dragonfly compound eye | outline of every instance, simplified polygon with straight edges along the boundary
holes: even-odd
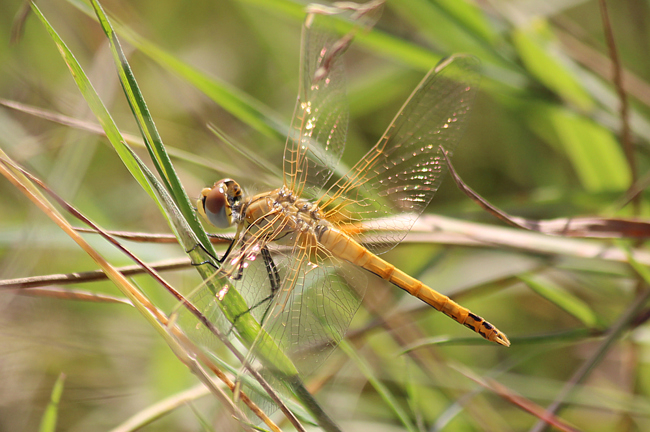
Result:
[[[212,224],[219,228],[226,228],[230,226],[232,222],[232,202],[233,197],[229,196],[230,188],[227,186],[235,182],[229,179],[225,179],[217,182],[212,188],[205,188],[201,193],[201,197],[197,204],[200,214]]]

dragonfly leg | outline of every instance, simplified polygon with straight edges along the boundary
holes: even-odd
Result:
[[[248,308],[246,312],[236,316],[233,320],[233,325],[242,316],[254,310],[260,306],[272,300],[276,295],[280,288],[281,282],[279,272],[267,247],[266,246],[261,249],[261,255],[264,261],[270,283],[270,294],[253,305]],[[269,306],[264,312],[260,322],[264,323],[270,310]],[[232,326],[230,330],[232,332]]]
[[[191,262],[191,266],[199,266],[207,264],[218,270],[219,266],[215,265],[214,262],[221,264],[223,264],[226,259],[230,254],[239,236],[237,234],[230,243],[226,251],[222,256],[220,260],[218,257],[212,255],[202,244],[197,242],[191,249],[184,251],[188,254],[198,248],[202,249],[212,260],[207,260],[197,263]]]
[[[197,263],[192,261],[190,264],[196,267],[208,264],[214,268],[214,269],[218,270],[220,268],[214,263],[216,262],[220,264],[223,262],[223,259],[221,260],[214,256],[208,251],[206,249],[202,244],[196,243],[191,249],[184,251],[188,254],[199,248],[208,255],[211,259],[206,260]]]
[[[199,266],[203,265],[208,264],[217,270],[219,270],[219,266],[215,265],[214,262],[216,262],[219,264],[223,264],[230,254],[235,244],[238,243],[241,233],[242,225],[238,225],[234,238],[230,242],[228,247],[226,251],[220,259],[213,255],[198,241],[191,249],[184,251],[189,254],[197,248],[197,247],[201,249],[210,257],[215,261],[213,262],[210,260],[206,260],[202,262],[198,263],[191,262],[191,265],[195,266]]]
[[[267,271],[269,278],[271,282],[271,296],[275,295],[281,284],[279,273],[268,248],[266,246],[262,248],[261,252]]]
[[[267,247],[262,248],[262,255],[270,282],[271,288],[269,296],[262,300],[252,307],[254,308],[266,302],[270,302],[277,294],[280,288],[281,282],[278,270],[269,251]],[[269,305],[266,309],[262,317],[261,322],[264,323],[271,308]]]

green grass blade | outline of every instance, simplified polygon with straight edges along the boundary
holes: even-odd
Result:
[[[483,23],[477,22],[477,16],[469,17],[469,6],[462,7],[457,0],[455,7],[451,5],[441,6],[435,3],[424,0],[405,0],[391,5],[397,13],[404,17],[415,27],[421,29],[428,38],[439,46],[447,53],[462,52],[470,53],[486,61],[503,66],[507,64],[493,49],[490,41],[486,41],[481,38],[490,29]],[[477,25],[481,27],[481,36],[477,37],[473,32],[477,29]],[[473,28],[469,28],[465,25],[472,23]]]
[[[604,326],[596,314],[585,302],[558,286],[546,280],[531,274],[525,274],[518,277],[532,289],[540,295],[553,303],[579,320],[587,326],[591,328]]]
[[[56,45],[58,50],[69,69],[80,91],[94,114],[97,118],[105,132],[107,137],[124,163],[126,167],[135,179],[152,198],[156,196],[140,168],[137,161],[133,158],[129,148],[126,146],[125,141],[109,113],[103,104],[87,76],[72,53],[47,20],[36,5],[32,2],[32,10],[42,23]]]
[[[122,36],[150,58],[165,68],[172,71],[195,87],[231,114],[249,126],[268,137],[284,141],[289,131],[287,122],[282,120],[273,110],[247,94],[225,82],[217,79],[196,68],[189,65],[127,28],[122,26],[119,31]]]
[[[565,107],[544,102],[528,102],[523,108],[530,127],[543,139],[559,151],[566,152],[584,188],[591,192],[616,191],[624,190],[629,186],[631,179],[630,170],[622,150],[611,131],[587,118],[576,114],[570,111]]]
[[[65,374],[61,373],[57,379],[52,389],[50,400],[47,406],[40,423],[39,432],[55,432],[57,423],[58,412],[58,408],[64,386],[65,378]]]
[[[400,404],[390,391],[374,374],[369,364],[362,358],[358,354],[355,348],[344,339],[340,343],[340,347],[357,366],[363,374],[368,380],[384,401],[395,414],[407,430],[411,432],[415,432],[418,430]]]
[[[211,76],[200,70],[180,60],[126,26],[111,16],[112,25],[122,38],[163,67],[172,71],[204,93],[216,103],[241,121],[266,136],[284,141],[288,133],[288,123],[280,118],[273,110],[254,98],[223,81]],[[87,4],[77,0],[67,0],[75,7],[89,16],[95,17],[92,10]],[[304,11],[300,14],[304,18]]]
[[[379,54],[399,61],[421,71],[426,72],[439,62],[442,57],[412,43],[399,39],[373,28],[369,31],[359,32],[355,37],[355,43]],[[278,16],[289,18],[301,26],[305,17],[305,3],[288,0],[239,0],[243,3],[252,4]],[[339,17],[331,17],[334,28],[341,35],[348,33],[355,25]]]
[[[173,198],[179,209],[194,233],[206,250],[211,251],[210,243],[196,216],[191,203],[174,169],[170,159],[166,152],[161,138],[128,62],[122,50],[118,39],[102,8],[96,0],[91,1],[103,30],[108,38],[118,71],[119,78],[132,111],[145,141],[153,162],[167,189]]]
[[[501,42],[501,38],[487,18],[476,3],[463,0],[438,0],[435,5],[446,11],[450,15],[460,22],[465,29],[491,45],[495,45],[499,42]]]
[[[192,238],[193,232],[184,224],[185,220],[181,215],[174,202],[167,193],[164,186],[150,173],[129,147],[125,145],[120,133],[89,81],[86,75],[72,54],[34,3],[32,7],[35,13],[43,23],[69,68],[80,90],[105,130],[109,139],[132,174],[156,202],[170,221],[170,225],[182,242],[188,242]],[[234,321],[234,317],[240,317],[236,321],[236,327],[242,338],[250,344],[257,338],[261,339],[260,350],[266,350],[269,354],[259,357],[275,359],[274,366],[288,376],[297,373],[289,359],[278,353],[279,349],[265,331],[260,337],[261,328],[251,315],[246,313],[249,309],[243,298],[232,288],[222,302],[228,318]],[[189,255],[198,262],[204,261],[205,257],[198,248]],[[207,279],[212,276],[213,271],[202,265],[199,270],[203,277]],[[219,290],[220,287],[212,285],[212,290]]]
[[[205,232],[200,224],[168,156],[127,60],[120,46],[119,41],[100,5],[96,0],[91,1],[104,31],[109,39],[121,82],[149,150],[161,176],[166,180],[166,184],[175,202],[164,205],[166,209],[178,209],[181,214],[169,215],[171,220],[180,223],[181,231],[190,228],[192,233],[180,233],[181,238],[194,234],[201,242],[207,251],[212,252],[212,247]],[[258,322],[252,317],[244,300],[234,288],[230,287],[228,293],[219,304],[227,317],[234,324],[243,340],[248,346],[257,343],[260,358],[264,359],[282,374],[293,375],[297,373],[290,360],[282,353],[268,334],[262,330]],[[200,273],[212,286],[213,292],[218,292],[221,287],[214,285],[214,269],[205,265],[198,267]],[[195,249],[190,255],[202,256],[201,251]],[[161,189],[160,196],[165,197]],[[182,223],[182,218],[187,225]]]
[[[173,230],[177,233],[184,233],[183,228],[175,229],[179,222],[172,216],[176,213],[169,207],[169,203],[173,201],[168,196],[164,188],[127,144],[123,137],[89,80],[87,76],[71,52],[35,4],[31,4],[35,14],[41,21],[52,38],[70,71],[81,93],[100,123],[112,145],[131,174],[146,192],[152,197],[168,220]],[[185,235],[186,243],[196,244],[189,241],[190,236]]]
[[[553,56],[551,50],[546,46],[557,42],[553,40],[552,36],[546,27],[540,22],[536,27],[516,30],[513,34],[514,45],[517,49],[521,58],[528,70],[533,75],[549,88],[565,99],[584,111],[591,111],[595,105],[593,100],[583,87],[576,76],[572,74],[561,60]]]

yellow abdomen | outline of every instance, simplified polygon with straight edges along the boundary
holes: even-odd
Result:
[[[511,345],[508,338],[494,326],[482,318],[456,303],[448,297],[438,292],[398,269],[393,265],[378,257],[336,228],[330,228],[322,232],[318,239],[322,246],[339,258],[344,259],[365,269],[394,284],[460,323],[476,332],[486,339],[507,346]]]

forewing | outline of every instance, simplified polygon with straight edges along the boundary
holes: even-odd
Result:
[[[316,14],[306,21],[303,27],[301,43],[301,71],[299,93],[284,154],[285,185],[299,195],[315,196],[329,179],[344,150],[349,116],[346,92],[346,82],[343,63],[341,57],[350,41],[346,38],[339,39],[320,23],[325,17]]]
[[[374,243],[370,248],[376,253],[385,252],[403,239],[419,216],[427,206],[440,185],[447,168],[440,145],[451,157],[463,133],[470,109],[476,95],[480,78],[478,58],[467,55],[456,55],[446,59],[428,73],[411,95],[377,144],[342,178],[327,192],[320,202],[328,211],[328,216],[349,223],[378,219],[372,223],[372,228],[377,230]]]

